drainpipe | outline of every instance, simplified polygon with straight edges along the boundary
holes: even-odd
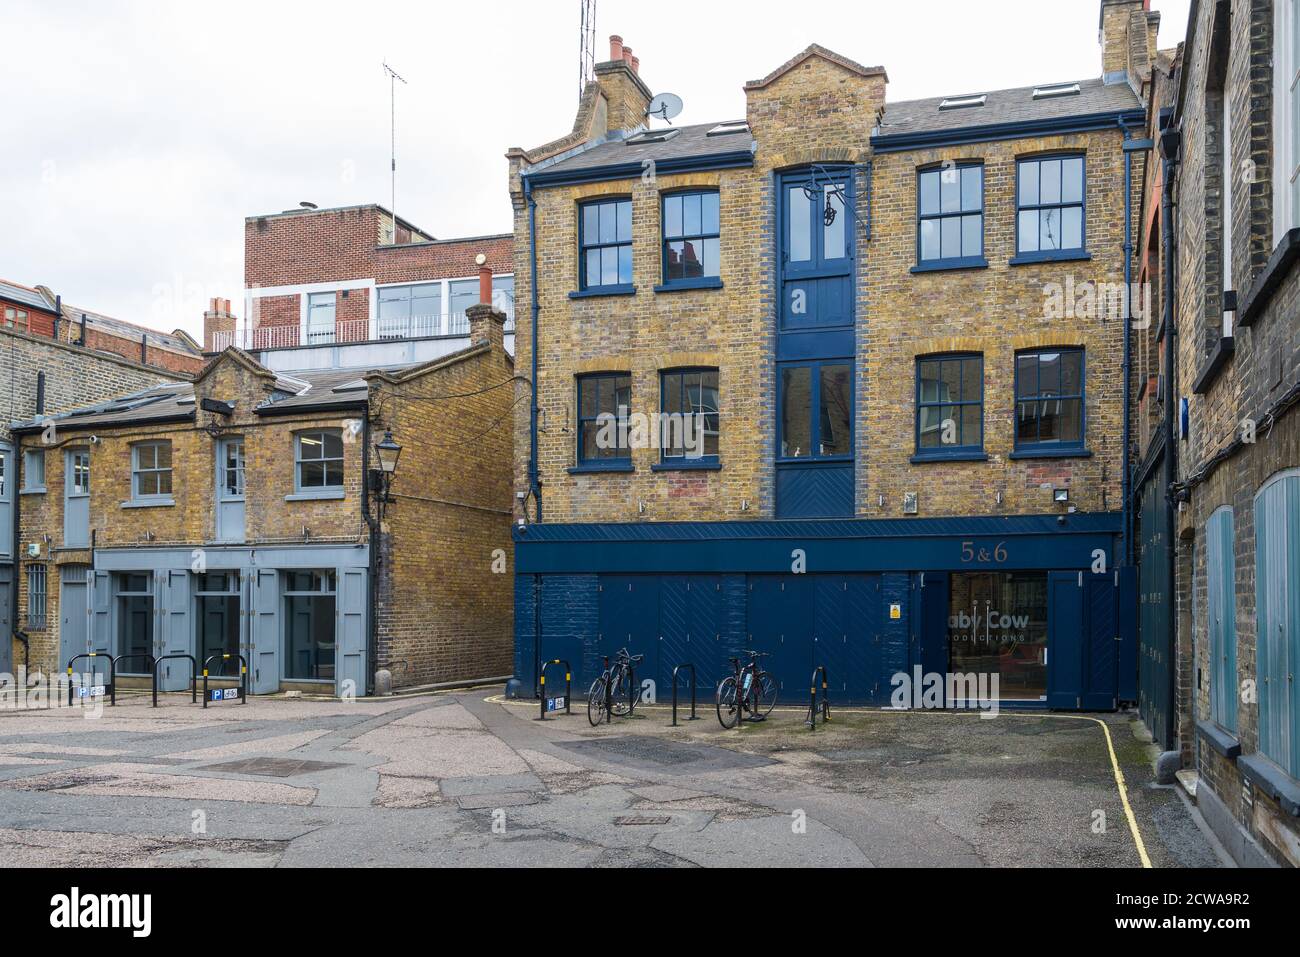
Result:
[[[523,183],[529,218],[529,244],[531,287],[531,384],[532,394],[530,410],[530,429],[529,486],[535,501],[535,520],[539,525],[543,520],[541,487],[539,477],[538,448],[539,409],[538,388],[539,360],[538,356],[540,304],[538,285],[538,269],[536,249],[536,205],[530,180],[524,176]]]
[[[1175,314],[1174,303],[1176,266],[1174,180],[1181,142],[1181,130],[1173,129],[1162,132],[1161,149],[1163,161],[1162,220],[1162,241],[1165,264],[1163,305],[1165,386],[1164,391],[1165,414],[1164,427],[1165,508],[1168,533],[1165,544],[1169,587],[1172,593],[1176,583],[1175,511],[1171,491],[1177,479],[1177,440],[1176,419],[1181,419],[1181,412],[1177,405],[1177,392],[1175,378]],[[1166,719],[1165,741],[1172,744],[1177,686],[1177,670],[1171,653],[1169,672],[1169,706]],[[1168,599],[1170,607],[1168,622],[1171,652],[1174,644],[1176,609],[1171,595]]]
[[[368,528],[369,555],[368,562],[367,666],[366,683],[366,696],[371,697],[374,692],[375,673],[377,668],[377,641],[378,556],[378,532],[377,523],[370,511],[370,408],[368,400],[364,413],[362,463],[363,476],[361,502],[363,517]]]
[[[11,547],[12,563],[12,580],[10,584],[10,601],[11,629],[13,637],[24,644],[24,670],[26,673],[29,662],[30,646],[29,637],[16,626],[19,620],[19,589],[20,573],[22,568],[20,550],[21,544],[20,516],[22,479],[21,474],[21,437],[16,435],[13,450],[15,462],[14,469]],[[5,640],[9,640],[9,636],[5,635]]]
[[[1122,553],[1124,566],[1132,565],[1131,534],[1131,381],[1132,275],[1133,246],[1131,196],[1132,174],[1132,153],[1127,149],[1131,136],[1130,128],[1121,121],[1124,144],[1124,265],[1125,303],[1123,357],[1122,464]]]

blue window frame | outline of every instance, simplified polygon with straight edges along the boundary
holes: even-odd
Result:
[[[595,290],[609,292],[626,291],[632,288],[632,204],[629,198],[589,202],[581,205],[579,218],[580,274],[580,287],[582,291]]]
[[[779,366],[778,399],[780,429],[778,458],[782,463],[833,460],[851,460],[854,452],[853,429],[853,368],[851,359],[838,359],[804,363],[784,363]]]
[[[580,467],[591,469],[628,469],[631,465],[631,449],[628,443],[629,432],[627,423],[630,412],[631,376],[627,373],[598,373],[577,377],[578,438],[577,460]]]
[[[1017,166],[1017,253],[1013,263],[1078,258],[1085,254],[1086,244],[1085,206],[1086,184],[1084,157],[1081,153],[1019,160]]]
[[[985,266],[983,236],[983,165],[976,163],[969,163],[918,170],[917,213],[917,270]]]
[[[918,358],[916,366],[916,459],[967,457],[983,453],[983,357],[979,354],[953,354]]]
[[[665,286],[680,287],[703,284],[720,278],[720,198],[716,190],[666,194],[662,199],[662,247],[663,281]]]
[[[714,367],[665,371],[661,373],[661,459],[663,464],[702,467],[719,464],[720,426],[719,373]]]
[[[1083,451],[1085,433],[1085,368],[1084,349],[1070,348],[1037,350],[1017,353],[1015,378],[1016,418],[1015,448],[1017,452],[1046,453]]]
[[[1288,470],[1269,479],[1254,498],[1254,524],[1256,543],[1256,578],[1258,726],[1259,752],[1295,779],[1300,779],[1300,683],[1293,678],[1300,663],[1300,471]]]
[[[1234,519],[1232,507],[1224,506],[1212,514],[1206,526],[1207,602],[1210,664],[1210,695],[1211,717],[1223,729],[1235,732],[1237,728],[1238,681],[1236,657],[1235,600]]]

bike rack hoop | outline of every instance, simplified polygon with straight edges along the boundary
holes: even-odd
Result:
[[[106,658],[109,663],[109,678],[107,688],[110,699],[110,704],[115,706],[115,659],[105,654],[95,652],[91,652],[75,656],[69,660],[67,667],[67,674],[69,679],[68,698],[69,708],[73,703],[73,678],[75,662],[84,659],[92,660],[98,658]],[[93,676],[93,665],[91,675]]]
[[[820,675],[820,686],[822,694],[820,709],[822,714],[823,725],[829,722],[828,675],[826,666],[819,666],[814,671],[811,678],[809,715],[806,723],[810,730],[816,730],[816,723],[818,708],[817,694],[818,688],[818,676]]]
[[[678,726],[677,716],[678,712],[678,694],[679,686],[678,675],[684,669],[689,669],[690,675],[691,709],[691,716],[687,720],[694,721],[699,719],[697,713],[697,679],[695,666],[691,663],[685,663],[674,668],[673,675],[672,702],[672,727]]]
[[[160,657],[154,660],[152,690],[152,704],[155,709],[158,705],[158,682],[159,678],[158,667],[163,661],[185,659],[191,663],[191,685],[192,703],[197,703],[197,662],[193,656],[186,654],[174,654]]]
[[[240,682],[239,691],[241,704],[247,705],[248,699],[248,666],[247,659],[239,654],[223,654],[210,656],[204,663],[203,670],[203,708],[207,709],[209,701],[209,672],[212,662],[219,660],[223,662],[236,659],[240,662]],[[216,677],[231,677],[223,674]]]
[[[542,663],[539,678],[539,696],[540,712],[539,721],[545,721],[547,712],[546,681],[547,670],[552,667],[564,666],[566,687],[565,694],[565,715],[571,715],[571,706],[572,696],[571,692],[572,670],[568,660],[555,659]]]

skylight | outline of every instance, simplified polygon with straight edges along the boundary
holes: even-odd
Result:
[[[1033,99],[1035,100],[1065,96],[1079,95],[1080,91],[1080,87],[1077,82],[1068,84],[1059,84],[1040,87],[1035,88],[1033,92]]]
[[[719,124],[710,130],[706,135],[711,137],[729,135],[749,132],[749,127],[747,122],[741,121],[736,122],[726,123]]]
[[[946,110],[967,108],[984,106],[987,98],[987,94],[980,94],[980,95],[946,98],[939,105],[939,110]]]
[[[626,140],[627,145],[639,145],[666,142],[680,133],[680,129],[674,128],[649,130],[634,135]]]

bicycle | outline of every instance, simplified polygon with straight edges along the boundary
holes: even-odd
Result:
[[[739,658],[729,658],[736,672],[720,682],[716,693],[718,719],[724,729],[731,729],[744,719],[745,712],[749,714],[748,720],[759,721],[766,719],[775,706],[777,699],[777,684],[769,673],[759,667],[759,660],[769,654],[753,651],[744,651],[751,661],[742,666]]]
[[[634,667],[644,661],[644,655],[630,655],[627,649],[623,648],[617,653],[612,667],[607,665],[606,670],[593,682],[588,695],[588,721],[594,728],[603,722],[611,721],[613,716],[628,717],[633,713],[639,694],[634,675]]]

